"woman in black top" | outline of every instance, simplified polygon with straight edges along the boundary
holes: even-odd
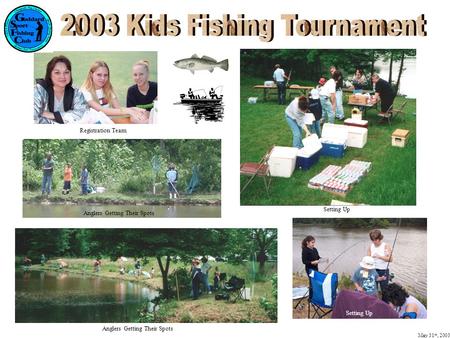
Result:
[[[304,265],[305,263],[305,270],[308,275],[310,269],[317,271],[318,271],[318,266],[320,257],[318,251],[314,246],[315,246],[315,239],[314,237],[309,235],[304,238],[302,242],[302,261]]]

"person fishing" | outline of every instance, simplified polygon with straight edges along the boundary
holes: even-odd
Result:
[[[169,198],[172,199],[172,198],[176,199],[178,194],[179,197],[179,195],[176,186],[178,177],[178,173],[173,163],[171,163],[166,173],[166,177],[168,181]]]
[[[380,230],[376,229],[369,232],[369,237],[372,242],[368,250],[367,255],[374,259],[374,264],[376,271],[380,277],[387,277],[377,283],[379,287],[382,292],[389,283],[389,271],[388,267],[389,263],[393,261],[392,250],[389,244],[383,242],[383,236]]]
[[[308,275],[310,270],[313,270],[318,271],[318,265],[321,257],[320,256],[317,249],[315,247],[315,239],[313,236],[309,235],[303,239],[301,244],[302,248],[302,261],[305,266],[305,270],[307,275]]]

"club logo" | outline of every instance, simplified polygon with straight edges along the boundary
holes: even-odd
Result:
[[[46,12],[37,6],[29,5],[25,5],[16,8],[10,12],[5,21],[4,28],[5,37],[10,45],[17,50],[24,52],[35,52],[45,47],[50,40],[52,33],[52,24],[50,18]]]

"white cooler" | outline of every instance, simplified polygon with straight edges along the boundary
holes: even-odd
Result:
[[[271,176],[278,177],[291,177],[292,174],[295,168],[296,160],[298,149],[293,147],[287,147],[275,146],[272,151],[268,162]]]
[[[344,126],[346,127],[348,132],[347,145],[349,147],[363,148],[367,142],[367,139],[368,129],[366,128],[351,126]]]

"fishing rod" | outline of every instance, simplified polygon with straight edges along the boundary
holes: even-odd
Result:
[[[398,237],[399,229],[400,231],[401,222],[401,218],[399,218],[397,222],[397,229],[393,244],[392,249],[390,253],[388,263],[386,269],[386,271],[388,271],[389,267],[392,257],[392,256],[395,246]],[[389,279],[389,276],[388,277]]]
[[[170,184],[175,191],[179,198],[181,197],[179,193],[174,185],[170,180],[169,182]]]
[[[362,239],[364,240],[361,240],[348,247],[343,251],[332,261],[328,265],[323,271],[324,272],[338,259],[344,254],[352,248],[356,246],[358,244],[366,241],[366,239]]]
[[[292,72],[292,67],[289,72],[288,78],[286,83],[286,87],[288,87]]]

